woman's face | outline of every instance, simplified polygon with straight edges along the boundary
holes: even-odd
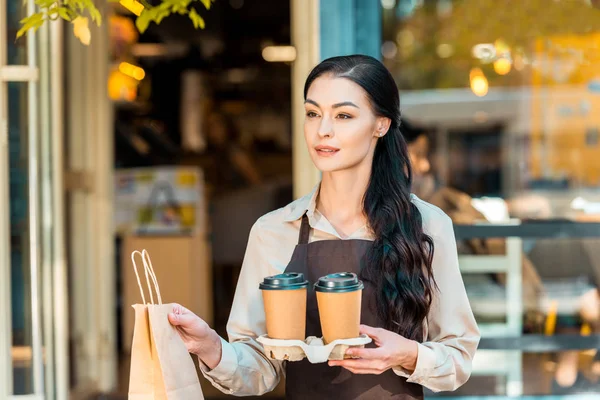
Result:
[[[385,135],[391,122],[388,118],[376,116],[373,112],[368,97],[362,88],[348,79],[335,77],[331,75],[325,75],[314,80],[309,89],[305,103],[305,112],[304,133],[309,152],[314,163],[321,172],[330,172],[351,169],[361,165],[371,165],[376,144],[379,137]]]
[[[430,170],[430,164],[428,159],[429,145],[428,139],[426,135],[419,135],[412,143],[408,144],[408,150],[415,177],[421,177],[427,174]]]

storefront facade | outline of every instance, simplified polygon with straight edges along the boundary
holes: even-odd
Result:
[[[305,77],[316,63],[329,56],[358,53],[371,55],[383,61],[395,77],[400,90],[403,116],[428,132],[431,176],[437,188],[448,186],[465,192],[489,222],[481,229],[480,221],[456,219],[457,237],[461,243],[461,269],[484,337],[475,363],[473,378],[457,395],[466,396],[573,395],[599,382],[600,366],[596,350],[600,346],[594,277],[600,269],[596,243],[600,178],[597,96],[594,24],[600,11],[583,1],[565,11],[556,1],[529,24],[517,21],[531,9],[503,14],[504,24],[486,26],[495,10],[488,1],[416,0],[291,0],[291,39],[297,55],[292,67],[292,141],[294,197],[307,193],[320,179],[304,147],[302,94]],[[70,34],[71,25],[50,24],[15,43],[14,37],[24,13],[33,10],[33,0],[25,10],[18,1],[0,0],[0,297],[0,398],[51,399],[84,398],[88,393],[111,392],[117,387],[115,263],[112,221],[112,106],[106,94],[109,38],[106,29],[94,30],[91,47],[84,47]],[[580,23],[567,22],[559,36],[547,30],[552,21],[568,11],[578,14]],[[471,251],[475,241],[500,237],[502,245],[497,253]],[[542,294],[531,295],[531,275],[543,286]],[[537,32],[511,30],[513,26],[537,26]],[[521,223],[533,219],[538,225]],[[580,304],[592,304],[591,311]]]
[[[115,301],[111,257],[112,241],[106,231],[110,232],[112,169],[98,167],[111,165],[112,143],[110,132],[111,110],[106,94],[107,58],[107,30],[94,30],[96,47],[84,48],[70,33],[71,26],[56,23],[46,24],[37,32],[15,41],[21,18],[34,12],[34,3],[30,0],[25,8],[20,1],[2,0],[0,6],[0,247],[0,397],[10,399],[52,399],[85,398],[86,394],[113,390],[116,378],[114,371],[114,324],[111,318]]]

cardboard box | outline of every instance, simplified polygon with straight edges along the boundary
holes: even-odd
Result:
[[[122,325],[123,345],[126,353],[130,352],[133,334],[134,318],[134,311],[130,305],[142,302],[139,288],[131,260],[131,253],[135,250],[147,250],[150,256],[160,289],[163,303],[178,303],[184,306],[205,320],[209,325],[213,327],[213,286],[210,248],[205,237],[199,235],[185,236],[135,236],[129,235],[124,237],[121,250],[122,258],[121,265],[122,287]],[[147,291],[141,259],[138,255],[136,261],[144,289]],[[146,301],[149,301],[149,293],[145,291]]]

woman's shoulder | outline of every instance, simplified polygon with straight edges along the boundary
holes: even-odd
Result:
[[[452,228],[452,221],[448,215],[438,207],[423,200],[414,194],[411,194],[411,201],[416,206],[420,213],[422,218],[424,231],[429,234],[432,235]]]
[[[308,205],[310,202],[310,196],[308,195],[293,201],[285,206],[272,211],[265,214],[258,219],[255,224],[255,229],[262,232],[280,231],[281,227],[293,226],[293,222],[299,220],[307,210]]]

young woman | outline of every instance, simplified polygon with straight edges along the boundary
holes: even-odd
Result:
[[[401,125],[401,132],[404,138],[407,143],[407,147],[414,177],[412,191],[415,195],[433,205],[438,207],[452,218],[454,222],[467,223],[471,223],[477,220],[485,220],[485,216],[474,208],[471,204],[472,198],[467,194],[455,189],[446,186],[442,187],[436,187],[435,179],[431,171],[431,165],[429,159],[429,149],[430,145],[428,131],[422,128],[416,126],[403,119]]]
[[[422,399],[424,386],[436,391],[454,390],[467,380],[471,371],[471,361],[479,341],[479,332],[470,307],[458,267],[456,247],[451,221],[443,212],[411,195],[411,168],[406,144],[400,132],[399,95],[392,76],[379,61],[371,57],[355,55],[327,59],[313,69],[305,84],[305,139],[313,161],[322,174],[322,181],[310,194],[260,218],[252,228],[228,326],[229,342],[222,339],[202,320],[177,304],[169,319],[179,330],[190,352],[198,356],[204,376],[223,392],[238,395],[259,395],[274,389],[282,376],[286,377],[286,399]],[[263,278],[286,271],[303,272],[311,283],[327,273],[348,271],[358,273],[364,281],[361,332],[374,338],[374,346],[348,351],[355,359],[318,364],[303,362],[283,363],[269,360],[255,339],[266,332],[262,298],[258,287]],[[307,312],[307,336],[320,336],[315,294],[309,290]]]

